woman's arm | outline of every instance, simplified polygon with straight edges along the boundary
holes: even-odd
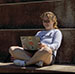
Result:
[[[62,39],[62,35],[61,31],[56,31],[54,35],[52,43],[48,45],[54,52],[56,50],[60,47]]]

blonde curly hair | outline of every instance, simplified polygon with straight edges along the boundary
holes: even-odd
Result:
[[[58,25],[57,20],[57,19],[54,13],[52,12],[45,12],[40,16],[42,20],[45,16],[46,17],[50,20],[54,21],[53,27],[56,29],[58,28],[57,23]]]

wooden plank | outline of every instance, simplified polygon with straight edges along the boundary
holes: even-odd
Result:
[[[46,66],[39,68],[34,66],[32,67],[28,66],[30,67],[22,67],[14,65],[11,61],[11,63],[0,63],[0,73],[15,73],[13,72],[18,73],[75,73],[75,66],[73,65],[61,65],[55,64],[51,66]]]
[[[29,3],[42,2],[49,2],[47,1],[51,2],[58,1],[62,1],[60,0],[0,0],[0,4],[5,4],[16,3],[20,3],[24,2]]]

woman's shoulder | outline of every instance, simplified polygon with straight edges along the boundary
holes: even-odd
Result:
[[[41,33],[41,31],[36,32],[39,33]]]
[[[36,34],[36,36],[40,35],[41,31],[38,31]]]
[[[61,30],[59,29],[54,29],[55,32],[61,32]]]
[[[36,33],[41,33],[45,32],[45,30],[41,30]]]
[[[62,33],[60,29],[55,29],[55,33],[58,35],[62,35]]]
[[[42,31],[39,31],[35,34],[37,35],[41,35],[46,33],[46,31],[44,30],[40,30]]]

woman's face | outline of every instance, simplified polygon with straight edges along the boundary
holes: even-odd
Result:
[[[53,26],[54,22],[51,20],[50,20],[46,17],[44,17],[43,20],[43,26],[44,26],[46,30],[50,30],[54,28]]]

